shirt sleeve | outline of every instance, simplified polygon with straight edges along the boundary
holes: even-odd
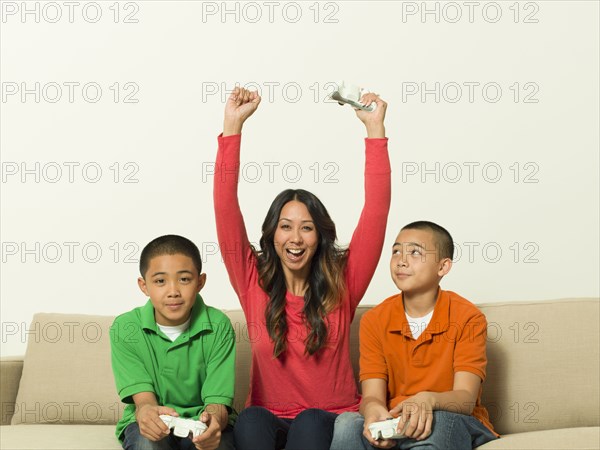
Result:
[[[228,407],[233,406],[235,379],[235,334],[229,318],[221,313],[222,317],[213,329],[214,337],[212,341],[212,348],[207,352],[206,371],[206,379],[202,386],[201,395],[202,401],[205,406],[209,404],[222,404]]]
[[[218,238],[220,249],[232,286],[241,302],[243,309],[245,306],[246,294],[249,288],[257,283],[256,259],[249,242],[238,198],[238,181],[239,175],[241,135],[234,135],[225,137],[218,135],[218,149],[215,168],[213,193],[216,224]]]
[[[359,332],[359,344],[360,356],[359,363],[360,367],[359,374],[359,378],[360,382],[373,378],[376,378],[388,380],[388,370],[380,336],[378,331],[381,327],[377,322],[377,317],[369,312],[363,315],[360,325]]]
[[[363,296],[372,278],[378,264],[382,251],[391,199],[391,171],[388,150],[388,138],[382,138],[370,139],[365,140],[366,147],[365,164],[365,199],[360,218],[349,245],[346,273],[351,306],[351,311],[355,310]]]
[[[487,357],[486,352],[487,322],[485,316],[479,311],[466,321],[457,339],[454,356],[454,372],[465,371],[473,373],[478,376],[484,381],[486,376]]]
[[[117,391],[120,398],[124,403],[133,404],[133,395],[142,392],[151,392],[155,393],[155,388],[151,378],[146,369],[141,359],[139,358],[135,349],[135,343],[144,339],[141,327],[137,324],[133,322],[129,322],[125,319],[116,318],[110,330],[111,338],[111,360]]]

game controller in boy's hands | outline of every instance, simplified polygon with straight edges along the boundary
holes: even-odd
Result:
[[[401,432],[397,431],[397,429],[400,418],[395,419],[391,418],[386,420],[375,422],[369,425],[369,430],[373,440],[388,439],[400,439],[405,437],[404,430]],[[408,423],[408,421],[405,425],[405,429]]]
[[[168,415],[160,415],[161,420],[171,429],[173,429],[174,435],[180,437],[188,437],[191,432],[193,437],[201,435],[208,427],[203,422],[195,420],[182,418]]]
[[[361,95],[367,92],[356,86],[344,83],[343,81],[338,84],[338,89],[332,93],[330,97],[341,105],[348,104],[355,108],[370,112],[374,111],[376,107],[375,101],[368,106],[363,105],[360,101]]]

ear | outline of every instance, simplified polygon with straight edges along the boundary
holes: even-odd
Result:
[[[143,277],[139,277],[137,281],[138,281],[138,285],[140,289],[146,296],[150,297],[150,296],[147,289],[146,283]]]
[[[207,278],[205,273],[203,273],[199,275],[197,289],[198,294],[205,285],[206,281]]]
[[[446,275],[450,270],[452,266],[452,260],[449,258],[445,258],[440,261],[440,263],[438,272],[438,276],[442,277]]]

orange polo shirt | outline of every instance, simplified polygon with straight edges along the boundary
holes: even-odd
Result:
[[[388,408],[391,409],[404,400],[423,391],[444,392],[453,390],[454,373],[461,371],[473,372],[484,381],[486,374],[486,342],[487,322],[485,317],[475,305],[453,292],[440,289],[431,320],[427,327],[417,339],[413,339],[405,313],[401,293],[387,299],[364,314],[360,326],[360,381],[373,378],[386,379],[388,388]],[[487,410],[481,405],[481,387],[472,414],[494,433]]]

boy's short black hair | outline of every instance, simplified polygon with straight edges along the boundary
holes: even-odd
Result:
[[[416,221],[402,227],[401,231],[407,229],[426,230],[431,231],[434,235],[434,240],[435,240],[439,258],[441,259],[448,258],[453,259],[454,251],[454,245],[453,240],[450,234],[446,229],[435,223],[428,221]]]
[[[145,246],[141,253],[139,266],[141,275],[144,278],[149,266],[151,259],[158,256],[169,255],[182,254],[191,258],[199,274],[202,272],[202,262],[200,253],[198,247],[191,241],[184,237],[176,235],[164,235],[153,240]]]

